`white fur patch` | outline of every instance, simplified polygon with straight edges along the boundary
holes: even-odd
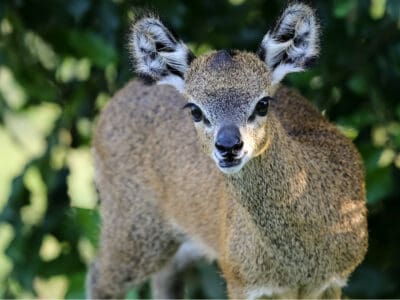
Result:
[[[274,70],[272,74],[272,84],[276,84],[278,83],[289,73],[295,72],[299,72],[304,70],[304,68],[298,67],[296,67],[290,64],[279,64]]]
[[[347,283],[346,279],[341,278],[337,276],[332,276],[330,280],[329,280],[324,284],[319,288],[321,289],[316,290],[313,296],[316,297],[320,297],[321,294],[328,288],[333,286],[343,288]]]
[[[294,299],[298,297],[297,290],[292,291],[288,288],[275,287],[271,286],[264,286],[260,287],[253,287],[248,289],[247,296],[248,299],[258,299],[264,297],[277,297],[281,298]],[[337,276],[332,276],[331,279],[326,282],[321,286],[310,292],[310,294],[305,296],[308,298],[320,298],[323,292],[330,287],[338,287],[343,288],[346,284],[346,280],[341,278]]]
[[[184,88],[185,84],[184,80],[180,77],[176,75],[167,75],[157,82],[157,84],[165,84],[174,86],[180,93],[183,93]]]
[[[206,251],[199,246],[199,244],[193,241],[189,240],[189,241],[184,242],[180,247],[175,255],[175,262],[176,268],[180,271],[182,271],[187,266],[192,263],[202,258],[207,257],[206,252]]]
[[[282,294],[286,292],[288,290],[286,289],[274,287],[256,287],[249,289],[249,290],[247,294],[247,299],[258,299],[262,297],[271,297],[274,295]]]
[[[200,239],[187,232],[184,227],[180,225],[174,220],[170,219],[169,222],[178,232],[181,232],[187,236],[190,236],[190,239],[186,241],[181,245],[179,250],[183,255],[188,252],[193,251],[194,256],[201,258],[205,258],[210,261],[216,260],[218,258],[218,254],[215,249],[213,249],[210,247]],[[178,255],[180,254],[175,254]]]

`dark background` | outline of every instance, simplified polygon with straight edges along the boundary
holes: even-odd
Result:
[[[111,96],[133,76],[126,44],[131,20],[143,7],[152,8],[173,28],[198,56],[211,49],[232,48],[255,50],[272,22],[286,5],[285,1],[247,0],[192,1],[174,0],[163,1],[93,0],[1,0],[0,5],[0,298],[45,297],[78,298],[84,296],[84,279],[87,263],[92,259],[96,249],[99,219],[96,207],[96,195],[91,178],[93,173],[90,150],[92,128],[101,109]],[[316,66],[309,72],[291,75],[284,81],[302,92],[358,146],[365,163],[368,195],[370,246],[366,259],[354,273],[344,293],[349,297],[400,298],[400,100],[400,1],[394,0],[322,0],[309,2],[317,9],[323,30],[321,56]],[[201,262],[185,274],[187,297],[225,297],[224,284],[214,267]],[[150,297],[148,283],[128,293],[130,298]]]

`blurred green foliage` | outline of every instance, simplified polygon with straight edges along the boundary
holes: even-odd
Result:
[[[153,8],[187,42],[197,55],[210,49],[233,48],[255,50],[268,28],[284,5],[284,1],[240,0],[196,1],[170,0],[139,1],[117,0],[2,0],[0,4],[0,292],[0,298],[45,297],[83,298],[86,267],[96,251],[99,219],[96,210],[96,195],[92,181],[93,168],[90,153],[91,132],[98,113],[113,93],[132,77],[126,44],[132,17],[143,8]],[[358,146],[365,162],[369,212],[370,247],[367,257],[351,278],[345,292],[349,297],[400,297],[400,53],[400,0],[323,0],[310,2],[318,11],[323,27],[322,52],[318,65],[309,72],[288,76],[286,83],[297,88],[320,108]],[[184,275],[188,297],[224,297],[224,286],[215,268],[201,263]],[[147,284],[129,293],[130,298],[150,297]]]

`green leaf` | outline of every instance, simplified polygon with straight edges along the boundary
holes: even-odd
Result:
[[[76,52],[79,57],[87,58],[96,65],[103,68],[110,64],[117,62],[117,54],[116,50],[112,45],[108,43],[100,36],[92,32],[86,31],[83,32],[75,30],[70,30],[67,35],[67,42]]]
[[[67,299],[84,299],[85,297],[85,293],[83,289],[85,285],[86,272],[79,272],[81,273],[77,273],[69,274],[68,276],[69,284],[67,293],[65,297]]]
[[[391,175],[391,170],[390,166],[385,168],[378,168],[371,172],[367,173],[366,180],[367,196],[367,200],[368,204],[373,205],[377,203],[391,193],[392,189],[393,181]]]
[[[132,299],[137,300],[135,299],[140,299],[137,289],[132,289],[130,290],[129,290],[126,296],[126,299]]]
[[[334,12],[334,16],[338,18],[343,18],[347,16],[355,7],[356,5],[356,1],[354,0],[337,0],[339,1],[335,1]]]
[[[96,246],[98,241],[100,218],[97,210],[88,209],[73,207],[75,208],[71,208],[71,214],[72,218],[74,218],[78,225],[81,229],[85,236],[89,239],[92,244]]]
[[[358,74],[353,76],[348,80],[347,84],[350,89],[351,90],[355,93],[359,95],[364,95],[368,92],[369,88],[368,82],[367,82],[366,78],[362,75]]]

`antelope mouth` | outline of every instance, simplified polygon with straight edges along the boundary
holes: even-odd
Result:
[[[246,163],[248,162],[249,158],[246,151],[244,154],[240,156],[234,156],[224,157],[226,158],[220,157],[215,151],[213,154],[213,158],[219,170],[226,174],[233,174],[239,172]]]
[[[238,158],[228,158],[230,159],[225,159],[219,160],[218,164],[220,168],[231,168],[240,165],[242,161],[241,158],[237,159]]]

